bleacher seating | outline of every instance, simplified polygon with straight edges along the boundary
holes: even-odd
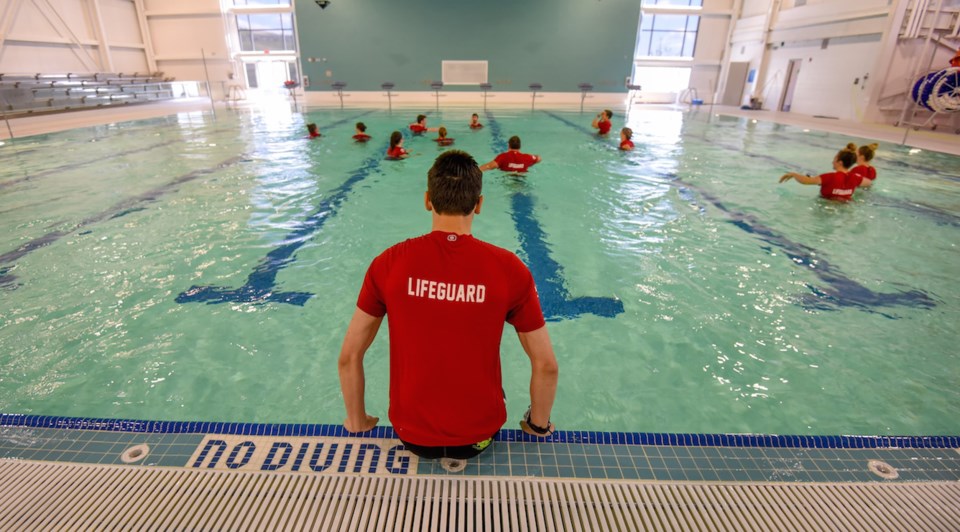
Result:
[[[56,112],[123,104],[140,103],[174,98],[172,78],[164,78],[162,72],[148,73],[133,73],[35,74],[29,75],[0,73],[0,108],[8,115]]]

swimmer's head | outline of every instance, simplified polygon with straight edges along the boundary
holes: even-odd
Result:
[[[316,134],[318,129],[316,124],[314,123],[308,123],[306,126],[310,134]]]
[[[848,149],[844,149],[839,151],[836,155],[834,160],[840,163],[844,169],[848,169],[853,166],[856,162],[857,156],[856,152]]]
[[[440,138],[445,138],[447,135],[447,130],[445,127],[441,126],[438,130],[438,134]]]
[[[427,117],[423,114],[419,114],[416,119],[416,123],[421,124],[422,124]]]
[[[394,131],[390,137],[390,147],[393,148],[397,146],[402,142],[403,138],[402,133],[398,131]]]
[[[482,185],[482,172],[472,156],[462,150],[449,150],[440,155],[428,172],[428,185],[427,194],[434,212],[438,214],[455,215],[468,215],[472,213],[481,199]]]
[[[877,149],[879,147],[877,143],[873,143],[868,145],[860,146],[857,151],[858,155],[862,157],[865,162],[871,161],[874,156]]]
[[[603,111],[603,112],[608,120],[613,117],[613,113],[611,110],[607,109]]]
[[[479,117],[480,116],[476,113],[475,113],[471,115],[473,119],[478,119]]]
[[[358,122],[355,127],[356,127],[356,130],[362,133],[366,132],[366,127],[364,123],[362,122]]]
[[[521,147],[521,139],[517,136],[512,136],[508,141],[508,148],[514,150],[519,150]]]
[[[632,137],[632,129],[627,127],[625,127],[621,129],[621,134],[625,139],[630,140]]]

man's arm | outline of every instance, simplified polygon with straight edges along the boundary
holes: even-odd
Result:
[[[365,379],[363,365],[363,357],[376,336],[383,319],[382,317],[374,317],[357,308],[348,327],[341,350],[338,366],[341,387],[347,415],[343,425],[348,432],[365,432],[374,428],[380,419],[366,414],[364,393],[365,387]]]
[[[481,171],[485,171],[499,168],[499,166],[496,160],[487,163],[480,166],[479,168]]]
[[[537,426],[549,428],[551,433],[554,429],[553,424],[549,422],[558,383],[558,366],[546,326],[544,326],[534,331],[518,334],[521,345],[530,359],[532,372],[530,384],[530,393],[531,405],[530,422]],[[544,435],[524,430],[530,434],[537,436],[546,436]]]
[[[779,183],[782,183],[792,178],[798,182],[805,185],[821,185],[821,178],[818,176],[811,176],[792,172],[788,172],[780,178]]]

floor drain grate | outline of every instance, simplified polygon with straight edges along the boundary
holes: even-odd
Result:
[[[898,478],[899,475],[896,469],[883,461],[875,460],[870,460],[868,463],[868,469],[873,473],[882,478],[890,480]]]
[[[121,460],[125,463],[135,463],[145,458],[149,454],[150,448],[145,444],[139,444],[126,449],[126,450],[121,453]]]

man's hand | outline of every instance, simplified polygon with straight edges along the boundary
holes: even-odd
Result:
[[[792,178],[793,177],[791,173],[787,173],[780,177],[779,183],[782,183]]]
[[[353,433],[360,433],[370,431],[377,425],[379,418],[377,417],[364,414],[365,420],[356,420],[346,419],[344,422],[344,426],[347,431]]]

